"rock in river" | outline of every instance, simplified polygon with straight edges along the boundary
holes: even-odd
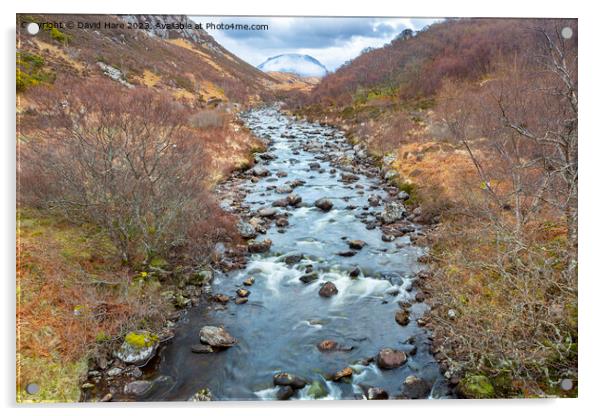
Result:
[[[385,204],[383,211],[380,216],[381,219],[384,223],[389,224],[401,220],[406,215],[406,210],[402,203],[397,202],[393,201]]]
[[[301,277],[298,279],[304,283],[310,283],[318,279],[318,273],[316,272],[310,272],[301,276]]]
[[[370,387],[368,390],[367,395],[367,399],[370,400],[387,400],[389,397],[388,393],[383,389],[381,388],[374,387]]]
[[[345,367],[345,368],[337,372],[333,377],[334,382],[335,381],[338,381],[342,379],[343,378],[350,377],[353,375],[353,371],[351,367]]]
[[[277,391],[276,394],[276,398],[279,400],[287,400],[293,396],[295,392],[292,387],[287,385],[288,386],[280,386]]]
[[[255,176],[260,177],[264,177],[269,175],[270,173],[268,169],[264,167],[258,166],[257,166],[252,169],[251,169],[250,173]]]
[[[379,368],[384,369],[392,369],[397,368],[404,364],[407,360],[407,357],[405,353],[401,351],[388,348],[380,350],[376,358],[377,364]]]
[[[351,249],[360,250],[366,245],[366,242],[362,240],[352,240],[348,241],[348,244]]]
[[[327,212],[331,210],[333,206],[333,204],[329,199],[325,198],[321,198],[316,201],[315,201],[314,205],[323,211]]]
[[[409,321],[409,316],[410,314],[408,310],[403,309],[398,311],[397,311],[395,315],[395,319],[398,324],[402,326],[404,326],[408,325]]]
[[[255,227],[248,223],[243,221],[239,221],[237,225],[237,228],[241,236],[248,239],[250,238],[254,238],[257,234]]]
[[[268,239],[262,240],[264,241],[249,240],[248,245],[248,249],[249,253],[260,253],[269,251],[270,247],[271,247],[272,241]]]
[[[338,290],[334,283],[333,283],[329,281],[322,285],[319,291],[319,295],[323,297],[331,297],[337,294]]]
[[[411,399],[421,399],[426,398],[430,395],[431,388],[430,384],[424,380],[414,375],[409,375],[404,381],[402,387],[402,391],[404,396]]]
[[[159,343],[159,337],[156,335],[147,331],[135,331],[127,334],[121,347],[116,351],[115,356],[125,363],[143,367],[156,353]]]
[[[302,201],[302,199],[298,194],[294,193],[290,193],[286,198],[288,205],[293,206],[295,206],[301,203]]]
[[[272,217],[278,212],[275,208],[271,207],[266,207],[258,210],[258,215],[261,217]]]
[[[125,385],[124,390],[124,394],[131,395],[139,397],[144,395],[150,391],[152,387],[152,382],[147,380],[136,380],[138,381],[133,381]]]
[[[212,347],[208,345],[202,344],[196,344],[191,347],[191,351],[194,353],[212,353],[213,351]]]
[[[239,288],[236,292],[239,297],[241,297],[245,298],[249,296],[250,292],[249,290],[241,288]]]
[[[238,341],[228,333],[224,328],[212,326],[205,326],[200,330],[199,335],[201,342],[209,345],[212,347],[224,348],[228,348],[234,345]]]
[[[208,401],[212,401],[213,399],[212,392],[208,389],[204,388],[199,390],[196,393],[188,399],[188,401],[195,402]]]
[[[278,373],[273,376],[273,384],[276,386],[290,386],[294,389],[300,389],[306,386],[307,382],[306,380],[298,376],[289,373],[283,372],[282,373]]]
[[[252,286],[254,284],[255,280],[255,278],[251,276],[252,277],[249,277],[243,281],[243,285],[248,286]]]

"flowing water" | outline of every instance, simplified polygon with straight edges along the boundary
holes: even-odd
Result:
[[[154,392],[144,400],[186,400],[201,388],[209,388],[216,400],[267,400],[275,398],[276,390],[271,381],[275,373],[285,371],[311,380],[322,380],[328,391],[327,399],[361,399],[368,386],[385,388],[393,398],[401,394],[403,380],[410,375],[420,376],[432,386],[430,398],[447,397],[447,387],[429,350],[428,333],[415,322],[424,312],[427,305],[414,301],[412,282],[422,266],[417,260],[424,250],[412,245],[408,235],[384,243],[380,228],[366,227],[383,206],[371,207],[367,198],[377,194],[384,200],[389,198],[379,177],[358,172],[359,180],[349,184],[340,181],[343,167],[331,160],[343,160],[354,152],[341,133],[332,128],[294,120],[271,108],[250,111],[244,117],[247,126],[258,136],[270,141],[268,152],[276,158],[257,163],[270,169],[271,175],[256,182],[246,179],[239,181],[237,191],[246,194],[242,205],[248,207],[251,213],[285,196],[275,192],[274,188],[299,178],[306,183],[293,191],[304,199],[300,207],[277,208],[288,213],[289,225],[283,229],[272,225],[258,240],[269,238],[273,243],[269,252],[251,255],[245,269],[217,275],[212,286],[213,293],[233,295],[249,275],[255,278],[247,304],[237,305],[231,301],[225,306],[205,300],[188,311],[178,324],[175,337],[160,352],[151,376],[155,383]],[[239,341],[236,345],[224,351],[208,354],[193,354],[189,348],[199,342],[198,331],[205,325],[222,326]],[[418,348],[400,368],[385,371],[365,359],[376,355],[380,349],[388,347],[409,352],[413,344]],[[407,326],[399,326],[393,317],[403,299],[412,302],[410,322]],[[329,375],[349,365],[355,370],[350,382],[328,382]],[[327,338],[353,349],[345,351],[321,352],[316,345]],[[350,249],[346,240],[363,239],[367,245],[350,258],[336,254]],[[339,293],[329,298],[320,297],[317,292],[325,281],[333,281]],[[319,273],[319,280],[306,284],[299,280],[309,264]],[[324,196],[335,204],[328,213],[313,206],[313,202]],[[305,256],[299,263],[290,265],[284,262],[285,255],[299,252]],[[308,399],[306,387],[296,392],[292,399]],[[361,270],[360,276],[351,279],[348,272],[357,265]],[[320,162],[320,170],[309,169],[312,162]],[[285,178],[274,175],[278,171],[287,172]],[[224,200],[226,206],[232,201]]]

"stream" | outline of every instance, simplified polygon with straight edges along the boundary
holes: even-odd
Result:
[[[251,254],[245,269],[216,274],[212,286],[212,294],[226,294],[232,298],[226,305],[206,299],[187,311],[177,324],[174,338],[160,350],[149,376],[154,382],[153,390],[143,401],[187,400],[201,388],[209,388],[215,400],[273,400],[279,389],[273,383],[274,374],[285,372],[304,378],[308,383],[317,380],[326,392],[324,399],[363,399],[369,387],[383,388],[392,399],[403,396],[403,382],[410,374],[418,377],[430,386],[425,398],[449,398],[448,386],[429,350],[429,332],[416,323],[428,306],[415,300],[416,290],[413,283],[424,266],[417,260],[425,250],[412,244],[410,234],[420,232],[420,227],[405,220],[400,222],[411,231],[384,241],[382,228],[377,220],[387,201],[400,200],[381,178],[376,168],[360,157],[341,132],[333,128],[293,119],[270,107],[246,112],[242,117],[247,127],[269,143],[267,153],[258,154],[255,169],[232,178],[220,187],[220,198],[223,208],[237,211],[249,220],[262,208],[271,207],[273,202],[287,197],[290,184],[303,201],[296,206],[277,207],[275,218],[285,218],[278,227],[272,219],[266,217],[265,234],[259,234],[256,241],[272,240],[271,248],[266,252]],[[199,343],[199,329],[206,325],[223,326],[238,341],[235,345],[220,352],[197,354],[191,352],[191,346]],[[383,370],[373,359],[383,347],[407,352],[407,362],[398,368]],[[409,324],[402,326],[396,322],[395,315],[402,303],[409,311]],[[327,281],[334,283],[338,291],[333,297],[319,296],[320,287]],[[316,345],[325,340],[334,340],[343,348],[333,351],[321,351]],[[239,287],[249,289],[248,303],[235,304],[233,300]],[[309,385],[294,391],[291,399],[310,399]],[[331,375],[347,367],[352,367],[353,376],[337,381]],[[334,205],[326,212],[313,204],[319,198],[328,198]],[[357,250],[350,250],[349,240],[363,240],[366,246]],[[300,282],[300,276],[316,271],[317,279],[308,283]],[[243,286],[243,280],[254,277],[253,286]]]

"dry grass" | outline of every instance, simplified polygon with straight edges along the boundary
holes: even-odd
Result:
[[[85,225],[78,227],[40,211],[22,208],[18,212],[17,245],[17,388],[19,400],[52,401],[78,400],[81,374],[87,369],[86,361],[88,354],[98,347],[98,342],[109,342],[115,339],[147,317],[153,317],[152,322],[160,323],[162,318],[161,307],[156,288],[148,285],[143,288],[134,285],[131,271],[120,267],[114,256],[114,250],[107,238],[94,227]],[[31,382],[39,383],[41,390],[35,398],[24,393],[23,388]]]

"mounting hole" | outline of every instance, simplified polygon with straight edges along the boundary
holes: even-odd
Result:
[[[40,390],[40,388],[38,384],[34,383],[29,383],[31,384],[27,384],[25,389],[28,394],[32,395],[37,394]]]
[[[561,389],[565,390],[566,391],[571,390],[573,387],[573,381],[570,379],[563,379],[562,381],[561,379],[560,385]]]
[[[564,27],[561,31],[561,36],[565,39],[570,39],[573,35],[573,31],[571,27]]]
[[[31,35],[35,35],[39,32],[40,28],[38,24],[34,22],[31,22],[27,24],[26,28],[27,32]]]

